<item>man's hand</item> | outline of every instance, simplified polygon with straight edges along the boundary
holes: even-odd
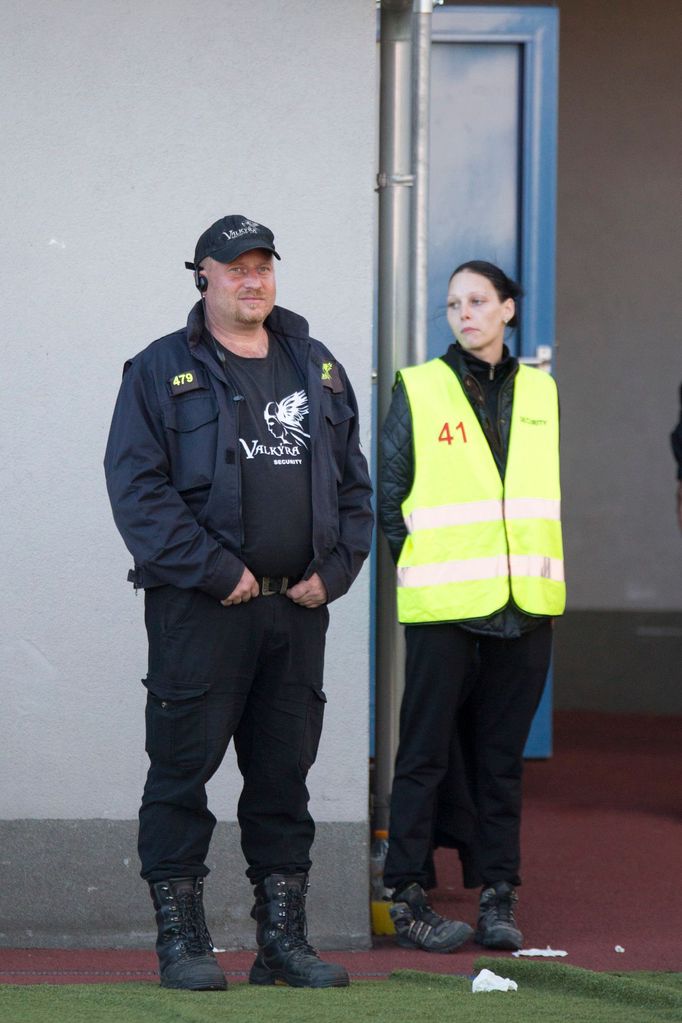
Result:
[[[322,580],[318,574],[314,573],[311,577],[298,583],[286,591],[286,596],[296,603],[307,608],[317,608],[327,602],[327,593],[326,588]]]
[[[224,599],[220,602],[224,606],[229,606],[247,602],[253,597],[259,596],[259,587],[255,578],[248,568],[245,567],[241,577],[237,585],[231,593]]]
[[[682,532],[682,480],[678,481],[677,496],[677,514],[679,527]]]

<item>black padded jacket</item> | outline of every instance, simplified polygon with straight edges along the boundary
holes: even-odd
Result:
[[[115,521],[136,565],[128,577],[135,585],[146,588],[166,584],[202,590],[221,600],[233,590],[243,573],[239,431],[239,396],[230,384],[218,362],[203,342],[204,320],[201,301],[190,312],[187,327],[154,342],[126,364],[105,453],[105,474]],[[325,584],[329,603],[347,591],[370,550],[373,521],[370,478],[360,444],[356,399],[344,370],[322,343],[310,337],[306,319],[276,305],[264,325],[289,353],[307,391],[311,440],[311,477],[313,512],[312,559],[304,577],[318,573]]]

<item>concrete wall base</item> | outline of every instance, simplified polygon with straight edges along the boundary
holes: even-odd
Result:
[[[137,822],[104,820],[0,820],[0,841],[3,882],[0,886],[0,947],[133,948],[153,946],[155,934],[153,910],[146,885],[140,878],[136,847]],[[368,825],[363,822],[318,823],[308,901],[308,922],[311,941],[322,949],[370,947],[368,907]],[[216,946],[230,950],[255,947],[255,925],[249,915],[252,903],[251,886],[245,876],[237,823],[222,823],[216,826],[208,861],[211,872],[204,889],[207,920]]]
[[[569,612],[555,624],[555,706],[559,709],[589,710],[606,712],[672,715],[682,715],[682,687],[680,683],[680,664],[682,653],[682,612],[639,612],[582,610]]]

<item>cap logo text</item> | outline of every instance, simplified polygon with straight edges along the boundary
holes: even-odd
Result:
[[[232,240],[248,234],[260,234],[261,232],[260,226],[254,222],[249,220],[243,220],[241,229],[227,231],[223,230],[221,233],[225,236],[227,240]]]

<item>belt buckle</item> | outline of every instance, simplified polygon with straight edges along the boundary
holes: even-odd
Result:
[[[284,593],[287,589],[288,581],[287,577],[275,577],[263,576],[261,584],[261,595],[266,596]]]

